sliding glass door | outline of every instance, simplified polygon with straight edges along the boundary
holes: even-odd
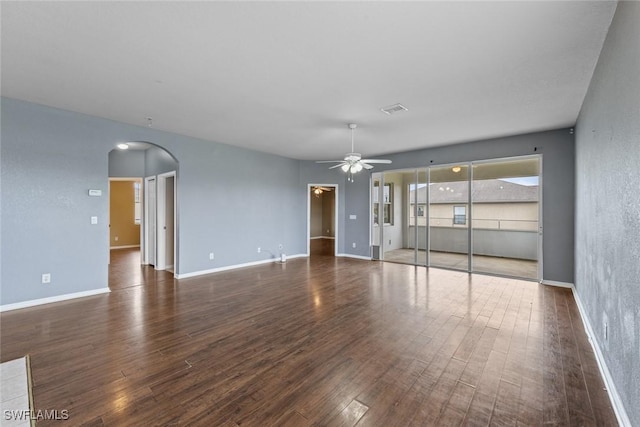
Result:
[[[387,261],[533,279],[541,278],[540,186],[541,157],[536,155],[516,158],[473,162],[376,173],[372,173],[372,258]]]
[[[466,163],[457,165],[434,167],[429,168],[429,202],[428,206],[429,214],[428,220],[429,238],[429,266],[442,267],[469,271],[469,167]]]
[[[474,162],[472,187],[473,191],[472,219],[473,235],[473,260],[472,271],[534,279],[538,279],[540,198],[539,191],[540,160],[538,156],[500,161]]]

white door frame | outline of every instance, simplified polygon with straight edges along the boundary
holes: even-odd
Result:
[[[166,221],[166,187],[168,178],[173,178],[173,238],[173,264],[174,272],[177,271],[176,263],[176,192],[177,182],[176,171],[168,172],[157,175],[157,193],[156,200],[157,204],[156,235],[156,246],[157,252],[155,270],[164,270],[168,268],[166,261]]]
[[[338,256],[339,228],[339,222],[338,218],[339,206],[339,184],[309,183],[307,186],[307,234],[306,232],[307,240],[307,256],[310,256],[310,242],[311,212],[311,189],[314,187],[329,187],[334,188],[335,193],[334,206],[334,226],[335,230],[334,243],[334,256]]]
[[[143,257],[143,264],[151,264],[152,259],[149,242],[152,237],[155,237],[156,230],[150,230],[150,223],[149,219],[151,214],[156,215],[156,225],[157,223],[157,218],[155,206],[151,207],[149,193],[151,190],[151,182],[154,182],[154,191],[157,195],[157,183],[156,176],[144,177],[144,184],[143,199],[144,205],[143,224],[144,236],[142,244],[143,250],[142,249]],[[157,256],[156,255],[158,250],[154,250],[153,262],[155,265]],[[157,206],[157,197],[152,198],[155,200]],[[157,249],[157,243],[153,245]]]

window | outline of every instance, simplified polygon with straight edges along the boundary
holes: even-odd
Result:
[[[383,193],[383,217],[384,225],[393,225],[393,183],[384,184]],[[374,224],[378,225],[378,213],[379,205],[378,198],[379,181],[375,180],[374,183],[373,199],[374,205]]]
[[[454,206],[454,210],[453,223],[455,225],[465,225],[466,223],[466,206]]]
[[[140,195],[141,189],[141,182],[134,182],[134,224],[140,225],[141,221],[141,199]]]

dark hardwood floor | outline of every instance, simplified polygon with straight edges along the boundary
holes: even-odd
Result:
[[[1,314],[1,362],[31,354],[36,410],[69,410],[67,425],[163,426],[168,425],[237,426],[285,426],[542,425],[604,426],[617,424],[570,290],[543,286],[530,282],[397,264],[357,260],[320,255],[181,280],[139,266],[123,253],[123,263],[112,267],[112,293]],[[60,424],[42,420],[38,425]]]

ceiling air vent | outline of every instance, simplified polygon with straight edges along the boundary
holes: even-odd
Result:
[[[404,105],[398,103],[393,105],[382,108],[381,111],[389,115],[399,112],[405,111],[409,111],[408,110]]]

